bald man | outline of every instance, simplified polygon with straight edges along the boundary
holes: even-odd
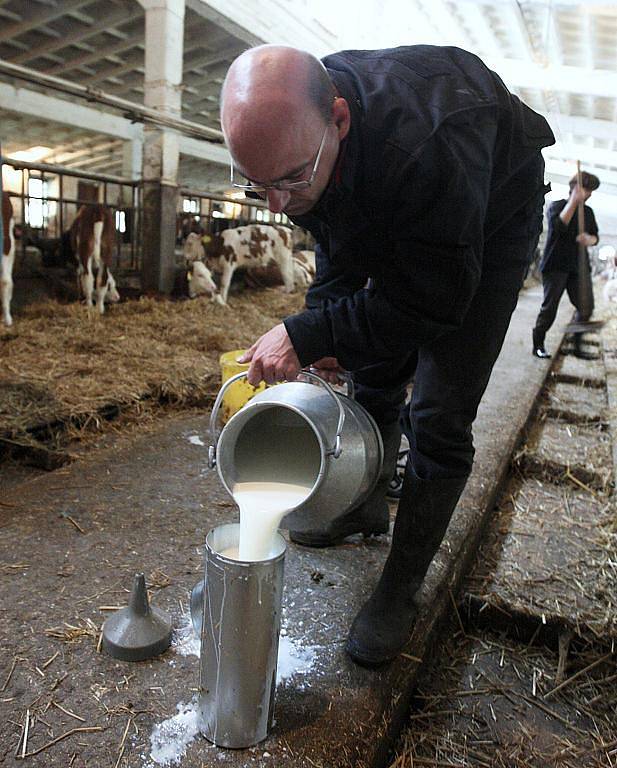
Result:
[[[396,657],[409,638],[417,612],[414,597],[443,538],[473,463],[472,424],[515,306],[518,292],[541,231],[545,183],[541,148],[555,142],[547,122],[519,101],[477,57],[460,49],[418,46],[376,51],[345,51],[319,60],[292,47],[262,46],[243,53],[230,67],[222,92],[221,122],[232,159],[233,184],[265,199],[271,212],[283,212],[316,237],[317,276],[307,295],[305,310],[286,319],[255,342],[247,354],[250,383],[290,380],[305,366],[315,365],[328,377],[342,369],[354,372],[358,399],[374,417],[384,439],[384,470],[371,496],[359,507],[346,512],[325,529],[291,533],[292,540],[307,546],[332,546],[353,533],[378,534],[388,531],[387,487],[396,461],[402,427],[408,435],[410,451],[388,559],[376,588],[353,622],[346,651],[360,664],[377,665]],[[410,407],[404,408],[406,385],[415,377]]]

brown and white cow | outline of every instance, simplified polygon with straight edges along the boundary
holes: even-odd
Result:
[[[2,256],[0,268],[0,290],[4,325],[11,326],[13,322],[10,309],[13,291],[13,281],[12,277],[15,253],[14,225],[13,210],[9,194],[8,192],[2,192],[2,229],[3,233],[2,250]]]
[[[204,263],[206,256],[201,234],[191,232],[187,236],[183,246],[183,253],[187,269],[188,287],[188,293],[190,298],[194,298],[199,295],[206,295],[221,303],[217,285],[213,279],[210,271]]]
[[[293,251],[292,256],[294,286],[295,290],[305,290],[311,285],[315,276],[315,257],[313,251]],[[262,288],[280,286],[284,284],[278,264],[274,263],[266,268],[252,268],[247,271],[245,280],[249,287]]]
[[[294,290],[291,231],[284,226],[254,224],[225,230],[218,235],[212,236],[205,248],[205,265],[209,271],[220,274],[220,287],[216,299],[226,305],[232,276],[237,268],[246,268],[267,267],[275,263],[280,271],[285,291],[290,292]],[[194,265],[191,283],[194,295],[211,292],[211,288],[195,270]]]
[[[78,264],[77,271],[82,291],[89,311],[93,305],[93,294],[96,289],[96,303],[99,314],[103,314],[105,301],[118,302],[119,298],[114,279],[109,269],[112,259],[115,231],[112,213],[108,207],[98,204],[81,206],[71,228],[71,240]]]
[[[308,250],[294,251],[292,257],[293,261],[294,281],[296,287],[300,289],[306,289],[311,285],[315,277],[316,271],[315,252]]]

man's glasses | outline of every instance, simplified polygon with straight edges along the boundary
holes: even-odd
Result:
[[[263,193],[271,190],[282,191],[291,191],[309,188],[313,183],[317,175],[320,159],[325,145],[325,141],[330,124],[328,124],[325,130],[319,146],[311,174],[308,179],[296,181],[287,180],[283,180],[266,185],[262,184],[246,184],[236,183],[234,179],[235,175],[233,160],[231,160],[230,171],[231,186],[238,189],[259,193]]]

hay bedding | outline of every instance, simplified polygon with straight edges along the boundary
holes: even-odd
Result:
[[[5,445],[40,446],[36,433],[48,425],[44,439],[54,449],[77,437],[83,439],[89,431],[103,427],[108,414],[131,411],[135,418],[142,418],[162,403],[178,409],[210,405],[220,384],[218,359],[221,352],[245,347],[283,318],[301,309],[304,297],[300,294],[287,295],[275,290],[247,292],[230,300],[227,309],[204,299],[178,302],[145,298],[113,306],[103,317],[88,319],[84,305],[62,305],[52,301],[28,307],[16,321],[14,329],[0,335],[0,439]]]
[[[616,764],[617,734],[616,657],[590,645],[566,668],[563,679],[559,679],[557,654],[543,648],[528,647],[470,628],[469,634],[456,633],[445,645],[429,677],[424,681],[390,768],[546,768],[608,768]]]
[[[573,630],[579,636],[601,638],[608,642],[617,638],[617,568],[617,522],[614,504],[607,499],[579,488],[559,487],[529,477],[518,487],[516,479],[512,482],[497,512],[490,521],[486,536],[480,547],[474,568],[468,579],[468,594],[490,607],[503,608],[509,613],[531,617]]]

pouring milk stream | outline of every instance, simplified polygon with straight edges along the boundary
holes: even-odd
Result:
[[[266,481],[268,482],[246,482],[236,483],[232,489],[232,495],[240,509],[240,529],[239,548],[234,547],[221,552],[222,556],[243,561],[256,561],[268,559],[274,543],[279,524],[285,514],[299,506],[307,497],[311,490],[311,486]]]

